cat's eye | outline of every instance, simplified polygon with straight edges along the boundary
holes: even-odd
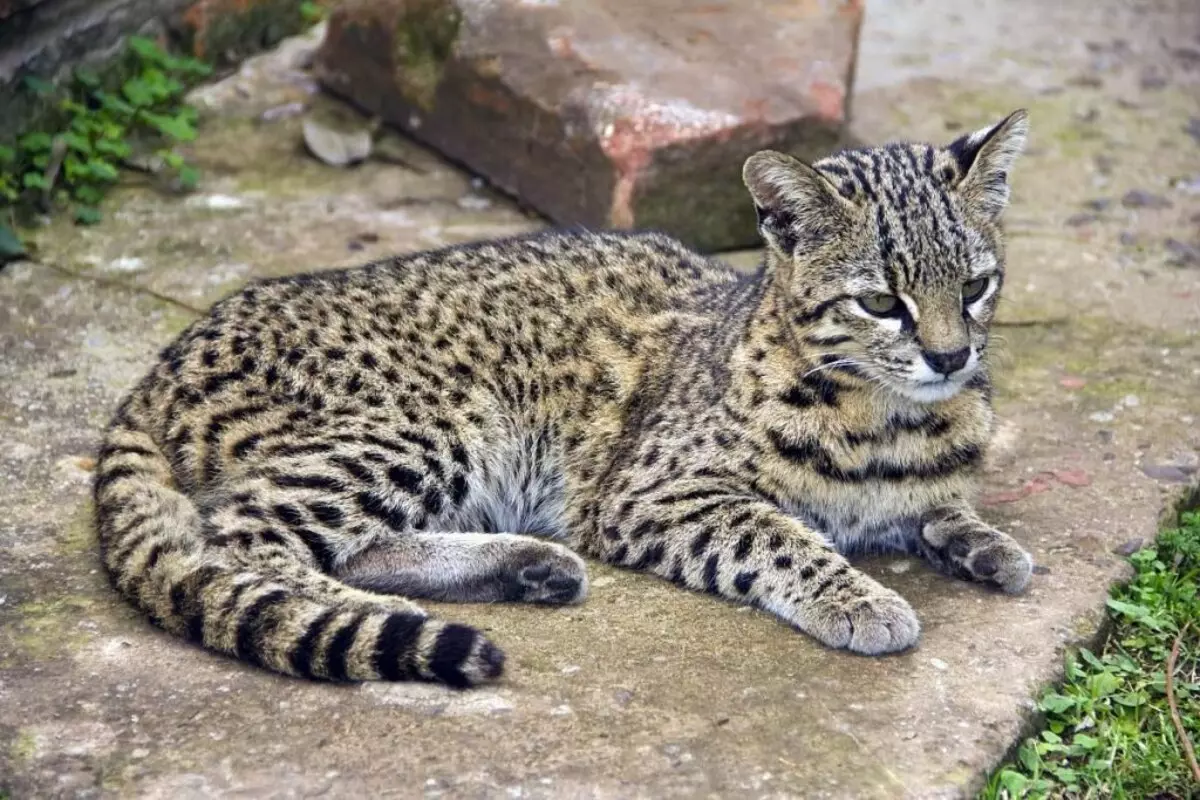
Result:
[[[897,296],[885,294],[876,294],[859,298],[857,302],[868,312],[877,316],[893,316],[901,310],[902,304]]]
[[[963,285],[962,292],[963,300],[965,304],[969,304],[979,299],[985,292],[989,284],[989,280],[986,276],[968,282]]]

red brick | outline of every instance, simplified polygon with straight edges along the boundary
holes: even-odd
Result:
[[[740,178],[742,161],[758,149],[773,148],[815,158],[836,143],[846,122],[862,0],[724,0],[356,0],[335,10],[316,66],[326,86],[459,161],[562,224],[661,229],[707,250],[754,243],[753,210]]]

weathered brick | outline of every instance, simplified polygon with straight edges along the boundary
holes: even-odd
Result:
[[[861,0],[725,0],[352,0],[335,11],[316,66],[326,86],[464,164],[562,224],[661,229],[705,249],[736,247],[754,242],[753,212],[740,179],[741,162],[754,151],[770,147],[812,158],[835,144],[846,122],[858,31],[863,12]]]

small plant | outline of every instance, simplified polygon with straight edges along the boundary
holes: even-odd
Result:
[[[187,87],[210,73],[210,68],[198,60],[169,54],[148,38],[133,37],[128,40],[126,79],[114,86],[88,71],[78,69],[60,96],[53,85],[37,79],[25,79],[25,89],[54,102],[56,124],[52,130],[31,131],[18,139],[15,147],[0,147],[0,251],[7,242],[11,251],[15,221],[36,212],[70,209],[79,224],[91,224],[100,220],[99,202],[116,182],[123,167],[131,167],[136,157],[172,174],[182,189],[194,188],[199,175],[176,150],[177,144],[194,140],[197,111],[182,102]]]
[[[320,2],[313,2],[313,0],[304,0],[300,5],[300,15],[304,22],[311,25],[323,21],[328,15],[328,8]]]
[[[1064,683],[1042,695],[1038,708],[1045,716],[1045,730],[1021,743],[1015,762],[998,769],[982,794],[983,800],[1014,800],[1021,798],[1093,798],[1100,800],[1200,797],[1200,779],[1196,778],[1185,738],[1194,743],[1200,736],[1200,566],[1200,512],[1183,513],[1178,527],[1163,532],[1155,544],[1131,556],[1137,574],[1129,584],[1114,590],[1107,604],[1114,629],[1099,654],[1083,649],[1066,661]]]

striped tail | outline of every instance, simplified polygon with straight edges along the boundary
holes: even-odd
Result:
[[[99,457],[94,486],[95,508],[103,562],[116,589],[161,628],[212,649],[283,674],[336,681],[389,680],[429,680],[463,688],[499,678],[503,670],[504,654],[473,628],[432,619],[408,600],[360,591],[337,582],[297,561],[287,572],[233,563],[225,551],[205,544],[199,513],[189,498],[174,488],[170,464],[151,436],[130,420],[126,405],[108,431]]]

